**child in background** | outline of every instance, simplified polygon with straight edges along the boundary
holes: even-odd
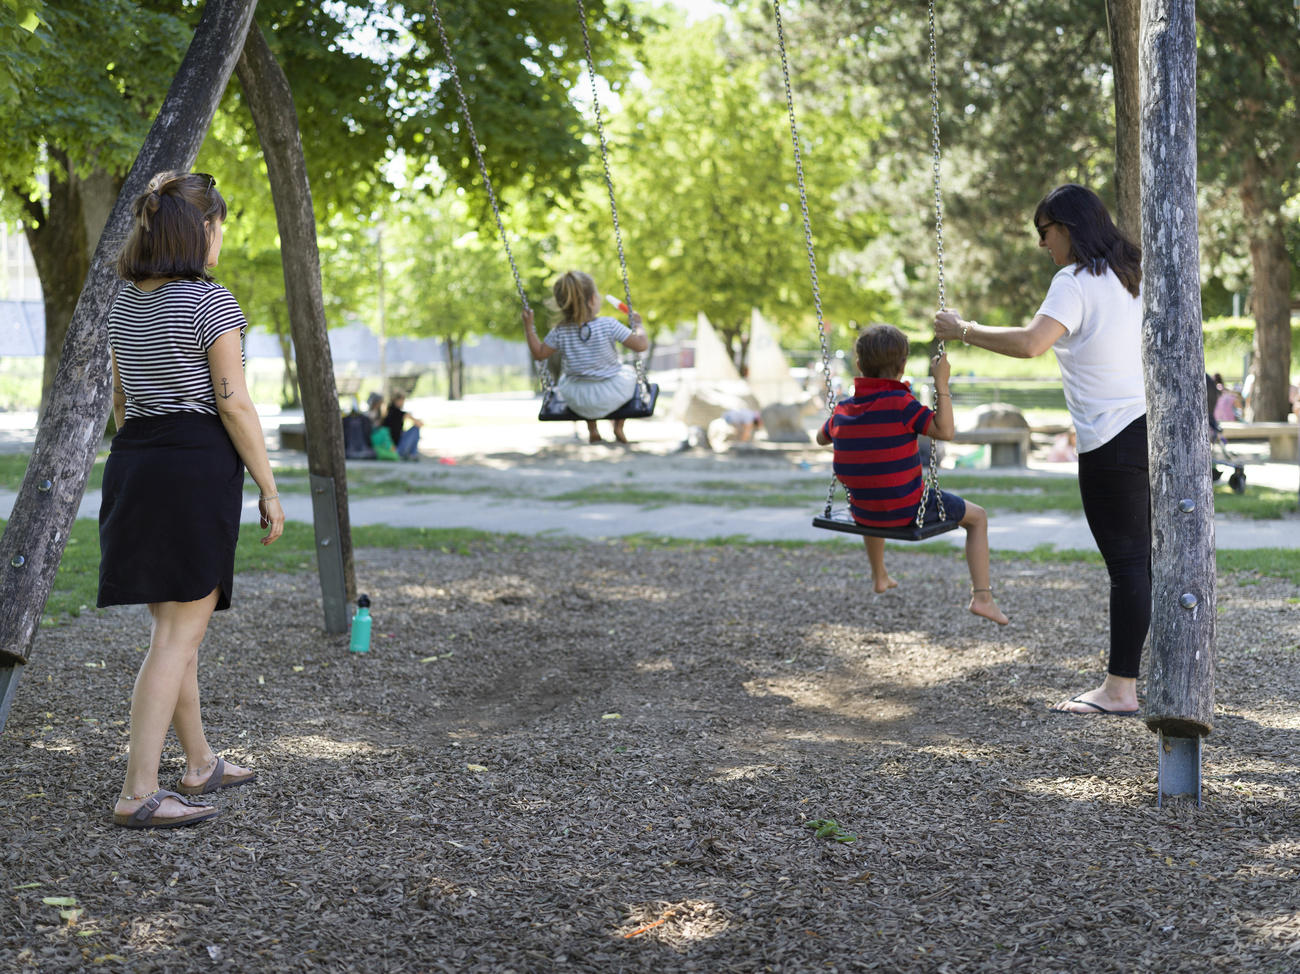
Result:
[[[918,434],[945,441],[953,439],[955,428],[949,384],[950,367],[945,355],[934,359],[936,407],[933,411],[916,400],[902,380],[909,350],[908,338],[897,328],[884,324],[870,326],[858,336],[855,348],[859,377],[855,381],[853,395],[842,400],[817,435],[818,444],[834,446],[834,471],[849,493],[851,514],[858,524],[884,528],[905,527],[914,522],[924,488],[917,442]],[[965,553],[972,584],[969,611],[1004,626],[1009,620],[994,601],[990,580],[987,513],[981,507],[943,490],[944,517],[966,530]],[[885,569],[884,538],[865,536],[874,590],[879,594],[898,586]],[[925,523],[939,522],[939,501],[932,493],[927,500]]]
[[[602,442],[595,420],[606,416],[628,401],[636,391],[636,374],[632,366],[620,364],[616,344],[621,343],[631,351],[642,352],[649,348],[648,338],[641,329],[641,315],[630,311],[628,328],[611,317],[596,315],[602,300],[592,277],[581,271],[569,271],[559,277],[553,287],[553,296],[560,318],[544,340],[539,340],[534,328],[534,316],[531,308],[522,312],[526,340],[533,358],[540,361],[560,352],[562,373],[555,388],[570,409],[587,421],[589,443]],[[620,444],[628,442],[623,430],[625,420],[613,420],[614,437]]]

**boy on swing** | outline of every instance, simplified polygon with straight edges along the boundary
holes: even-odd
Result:
[[[950,441],[956,433],[949,385],[950,367],[945,355],[934,358],[936,408],[931,410],[914,398],[903,379],[910,343],[902,331],[888,324],[871,325],[859,335],[855,347],[858,372],[853,395],[840,401],[817,435],[818,444],[834,446],[833,471],[846,488],[853,520],[866,527],[899,528],[914,524],[924,488],[917,438],[919,434]],[[944,521],[954,521],[966,531],[965,553],[972,584],[969,611],[1004,626],[1009,620],[994,601],[990,580],[987,512],[949,492],[941,491]],[[865,536],[875,593],[882,593],[898,585],[885,570],[883,537]],[[940,521],[940,500],[931,492],[926,500],[925,524]]]

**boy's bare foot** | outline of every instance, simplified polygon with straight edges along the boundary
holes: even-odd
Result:
[[[589,434],[589,444],[595,444],[604,442],[602,437],[598,434]]]
[[[993,597],[991,589],[973,589],[969,609],[972,613],[991,620],[1000,625],[1005,625],[1009,623],[1009,619],[998,607]]]
[[[898,582],[893,579],[887,574],[880,576],[873,576],[873,585],[874,591],[878,594],[884,593],[890,589],[898,587]]]
[[[625,444],[629,444],[630,442],[626,436],[622,431],[615,432],[615,438],[618,443]]]

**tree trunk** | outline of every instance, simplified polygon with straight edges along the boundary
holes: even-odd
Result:
[[[462,343],[457,337],[448,335],[444,337],[444,353],[446,364],[448,383],[448,399],[454,401],[462,399],[463,395]]]
[[[256,0],[208,0],[193,40],[118,197],[95,252],[87,280],[76,305],[32,455],[0,545],[0,664],[26,661],[102,436],[111,401],[111,379],[105,318],[120,288],[115,258],[132,224],[131,205],[157,171],[189,168],[196,157],[251,23]]]
[[[1290,411],[1288,392],[1291,354],[1290,292],[1291,288],[1291,262],[1284,235],[1280,200],[1266,201],[1257,159],[1247,157],[1241,194],[1249,237],[1253,280],[1252,295],[1255,329],[1251,372],[1254,377],[1247,418],[1254,421],[1285,421]]]
[[[282,355],[283,367],[281,397],[281,407],[285,409],[297,409],[301,404],[293,345],[289,328],[285,327],[285,322],[277,315],[274,320],[277,341]]]
[[[1194,0],[1146,0],[1142,14],[1142,224],[1147,246],[1143,263],[1143,354],[1149,418],[1153,530],[1153,610],[1146,725],[1173,737],[1197,737],[1212,730],[1216,593],[1213,506],[1200,302],[1196,180],[1196,64]]]
[[[98,169],[80,176],[61,149],[49,148],[49,200],[44,210],[26,224],[25,235],[41,282],[45,322],[43,372],[39,411],[42,416],[51,390],[64,341],[92,260],[93,253],[121,184],[121,177]]]
[[[310,474],[333,478],[346,597],[349,602],[357,598],[348,506],[345,455],[337,392],[325,318],[315,220],[296,111],[289,83],[256,24],[249,30],[237,68],[238,77],[258,133],[268,171],[279,230],[290,325],[297,358],[299,386],[307,432],[306,442]]]
[[[1105,0],[1112,59],[1116,128],[1116,221],[1121,230],[1136,243],[1141,244],[1141,132],[1139,59],[1138,55],[1141,17],[1141,0]]]

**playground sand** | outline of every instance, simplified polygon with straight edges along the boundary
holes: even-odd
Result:
[[[373,651],[349,656],[345,637],[323,634],[315,574],[240,575],[232,610],[215,616],[200,656],[205,716],[214,746],[260,772],[258,784],[217,796],[220,819],[179,833],[131,833],[112,826],[109,811],[123,774],[128,700],[149,627],[138,607],[86,615],[40,634],[1,742],[0,965],[4,970],[273,971],[1238,971],[1293,971],[1297,950],[1300,593],[1290,583],[1240,574],[1219,579],[1217,728],[1205,745],[1205,808],[1155,807],[1155,739],[1139,720],[1056,717],[1046,706],[1096,683],[1106,639],[1106,577],[1100,566],[998,563],[998,597],[1013,623],[1000,629],[965,612],[966,568],[958,557],[890,550],[899,591],[872,596],[859,550],[504,539],[443,551],[359,551],[358,580],[374,599]],[[816,836],[812,820],[833,820],[852,843]],[[168,743],[163,783],[180,774],[181,754]]]

